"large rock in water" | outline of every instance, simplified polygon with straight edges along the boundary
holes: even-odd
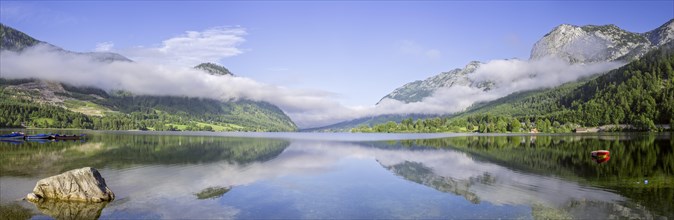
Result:
[[[34,202],[38,201],[40,199],[53,199],[69,201],[97,202],[110,201],[114,200],[114,194],[107,186],[104,179],[96,169],[89,167],[82,168],[73,170],[54,176],[43,179],[38,181],[32,193],[27,195],[27,199]]]

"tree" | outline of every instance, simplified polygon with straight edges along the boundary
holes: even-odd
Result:
[[[519,120],[516,118],[512,118],[509,124],[508,129],[510,132],[514,132],[515,133],[520,132],[521,128],[521,124]]]

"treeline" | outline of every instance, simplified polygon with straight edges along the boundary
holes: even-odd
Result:
[[[372,126],[363,126],[353,129],[354,132],[462,132],[469,131],[502,133],[507,132],[527,132],[535,128],[540,132],[552,133],[563,132],[570,132],[577,127],[594,127],[604,125],[625,125],[633,130],[652,131],[662,130],[659,124],[674,124],[674,43],[670,43],[657,50],[650,52],[640,59],[600,76],[565,84],[555,88],[516,93],[488,103],[479,104],[465,112],[446,118],[436,118],[399,123],[389,122]]]
[[[425,119],[418,119],[414,121],[410,118],[404,120],[400,123],[391,122],[375,125],[371,127],[365,125],[352,129],[352,132],[358,132],[413,133],[417,132],[422,133],[445,132],[469,132],[492,133],[504,133],[508,132],[517,133],[525,133],[533,131],[548,133],[556,133],[571,132],[579,125],[567,123],[563,124],[558,121],[551,121],[546,118],[518,118],[509,116],[485,114],[478,114],[469,116],[465,118],[452,118],[440,117]]]

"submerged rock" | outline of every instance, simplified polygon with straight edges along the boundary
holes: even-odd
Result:
[[[114,194],[107,186],[104,179],[96,169],[89,167],[73,170],[54,176],[43,179],[38,181],[32,193],[28,194],[26,198],[30,201],[35,202],[39,201],[41,199],[52,199],[70,201],[95,202],[112,201],[114,198]]]

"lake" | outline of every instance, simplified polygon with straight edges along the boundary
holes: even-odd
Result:
[[[534,135],[412,134],[233,133],[125,132],[64,131],[69,134],[87,133],[86,141],[48,142],[0,142],[0,219],[29,218],[53,218],[196,219],[230,218],[239,219],[276,219],[433,218],[471,218],[551,219],[569,218],[602,219],[617,218],[674,219],[674,140],[669,133]],[[70,170],[87,166],[97,168],[117,197],[112,202],[95,204],[60,202],[53,201],[36,204],[20,200],[32,190],[38,180]],[[610,150],[610,160],[600,163],[592,160],[590,152],[599,149]]]

